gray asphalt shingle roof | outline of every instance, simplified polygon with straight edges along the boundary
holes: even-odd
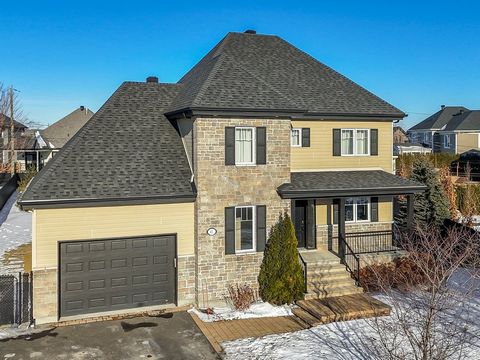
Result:
[[[465,111],[469,110],[462,106],[447,106],[445,107],[409,129],[409,131],[414,130],[438,130],[442,129],[446,125],[447,125],[454,115],[459,113],[461,109]]]
[[[60,203],[65,199],[82,202],[101,200],[132,200],[169,197],[182,198],[195,196],[190,180],[191,173],[181,139],[174,127],[163,114],[166,108],[177,94],[179,86],[172,84],[140,83],[127,82],[122,84],[104,105],[46,166],[33,180],[19,202],[26,207],[30,203]]]
[[[277,190],[283,198],[310,197],[354,196],[371,195],[389,195],[410,193],[422,191],[426,188],[424,185],[386,172],[381,170],[363,170],[359,171],[331,171],[309,172],[295,172],[291,174],[291,182],[283,184]]]
[[[178,82],[183,85],[180,93],[171,106],[169,111],[173,112],[185,109],[218,109],[291,111],[324,115],[346,115],[350,114],[367,115],[387,115],[403,118],[404,113],[342,75],[277,36],[239,33],[230,33]]]
[[[44,139],[52,144],[56,148],[62,148],[73,135],[95,114],[92,111],[86,108],[78,108],[72,112],[43,130],[41,130],[41,134]]]
[[[446,131],[465,130],[469,130],[480,131],[480,110],[473,110],[471,111],[464,111],[452,117],[451,121],[447,124],[444,130]]]

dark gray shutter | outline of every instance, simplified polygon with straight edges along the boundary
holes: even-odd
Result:
[[[375,156],[379,155],[378,154],[378,129],[371,129],[370,132],[370,138],[371,136],[370,143],[370,155]]]
[[[235,127],[226,127],[225,130],[225,165],[235,165]]]
[[[303,128],[301,129],[302,135],[301,133],[302,139],[302,147],[310,147],[310,128]]]
[[[333,129],[333,156],[341,156],[341,129]]]
[[[264,127],[257,127],[256,130],[256,164],[259,165],[266,164],[266,152],[267,148],[266,137],[266,128]]]
[[[225,254],[235,254],[235,207],[226,207],[225,210]]]
[[[259,252],[264,251],[266,242],[266,206],[262,205],[256,207],[256,228],[257,252]]]
[[[333,202],[333,224],[338,224],[339,210],[339,199],[334,199]]]
[[[378,222],[378,197],[372,197],[371,200],[371,206],[370,204],[371,212],[371,222]]]

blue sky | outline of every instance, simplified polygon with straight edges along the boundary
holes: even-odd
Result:
[[[435,111],[443,104],[480,108],[480,5],[475,2],[459,1],[294,1],[183,1],[179,2],[147,1],[25,1],[18,0],[2,3],[2,25],[0,29],[3,56],[0,61],[0,81],[19,90],[24,110],[30,120],[46,124],[54,122],[80,105],[84,105],[96,111],[124,80],[143,81],[147,75],[156,75],[164,82],[175,82],[229,31],[243,31],[251,28],[265,34],[277,34],[409,114],[403,124],[407,128]]]

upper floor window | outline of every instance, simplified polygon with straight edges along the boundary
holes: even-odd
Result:
[[[291,130],[291,146],[294,147],[301,147],[302,145],[302,132],[300,128],[296,128]]]
[[[369,129],[341,129],[341,154],[345,156],[352,155],[370,155],[370,133]]]
[[[235,163],[238,165],[250,165],[255,164],[255,132],[253,127],[235,127]]]

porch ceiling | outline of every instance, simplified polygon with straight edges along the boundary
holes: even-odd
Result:
[[[282,184],[277,190],[281,197],[285,199],[298,198],[322,198],[379,195],[394,195],[411,194],[425,191],[427,186],[392,174],[381,170],[363,170],[361,171],[330,171],[308,172],[293,172],[291,175],[291,182]]]

